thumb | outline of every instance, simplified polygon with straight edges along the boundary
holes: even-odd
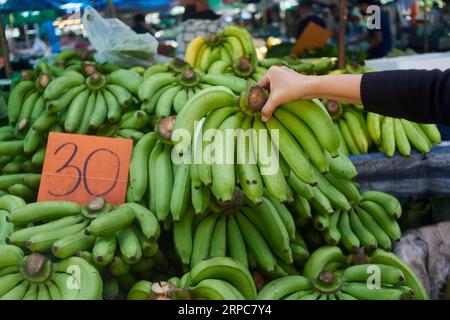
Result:
[[[276,101],[275,100],[273,93],[272,95],[269,95],[269,97],[262,109],[261,112],[262,112],[262,116],[261,118],[263,122],[267,122],[272,116],[273,111],[275,110],[278,105]]]

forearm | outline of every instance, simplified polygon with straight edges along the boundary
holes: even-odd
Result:
[[[362,75],[360,74],[350,75],[336,75],[314,76],[308,78],[306,85],[307,87],[306,94],[302,99],[314,99],[316,98],[342,101],[354,104],[361,104],[361,100],[360,87]]]

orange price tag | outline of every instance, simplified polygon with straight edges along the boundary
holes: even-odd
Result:
[[[97,197],[103,197],[107,202],[117,205],[125,202],[132,146],[132,139],[120,139],[52,132],[49,135],[38,197],[38,201],[59,200],[66,200],[84,204]]]

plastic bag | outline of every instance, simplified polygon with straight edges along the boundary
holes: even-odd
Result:
[[[135,66],[142,66],[147,67],[156,63],[157,55],[158,42],[150,33],[142,34],[137,34],[128,26],[118,19],[105,19],[93,8],[88,6],[83,14],[82,21],[89,40],[97,52],[95,57],[98,62],[103,63],[108,62],[129,68]]]

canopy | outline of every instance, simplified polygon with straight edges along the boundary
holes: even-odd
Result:
[[[104,8],[108,5],[108,0],[34,0],[0,0],[0,9],[4,12],[40,11],[40,10],[52,8],[56,9],[65,8],[72,6],[81,5],[81,7],[85,7],[89,5],[95,8]],[[112,0],[113,4],[116,8],[123,9],[130,9],[153,10],[170,4],[171,0]]]

